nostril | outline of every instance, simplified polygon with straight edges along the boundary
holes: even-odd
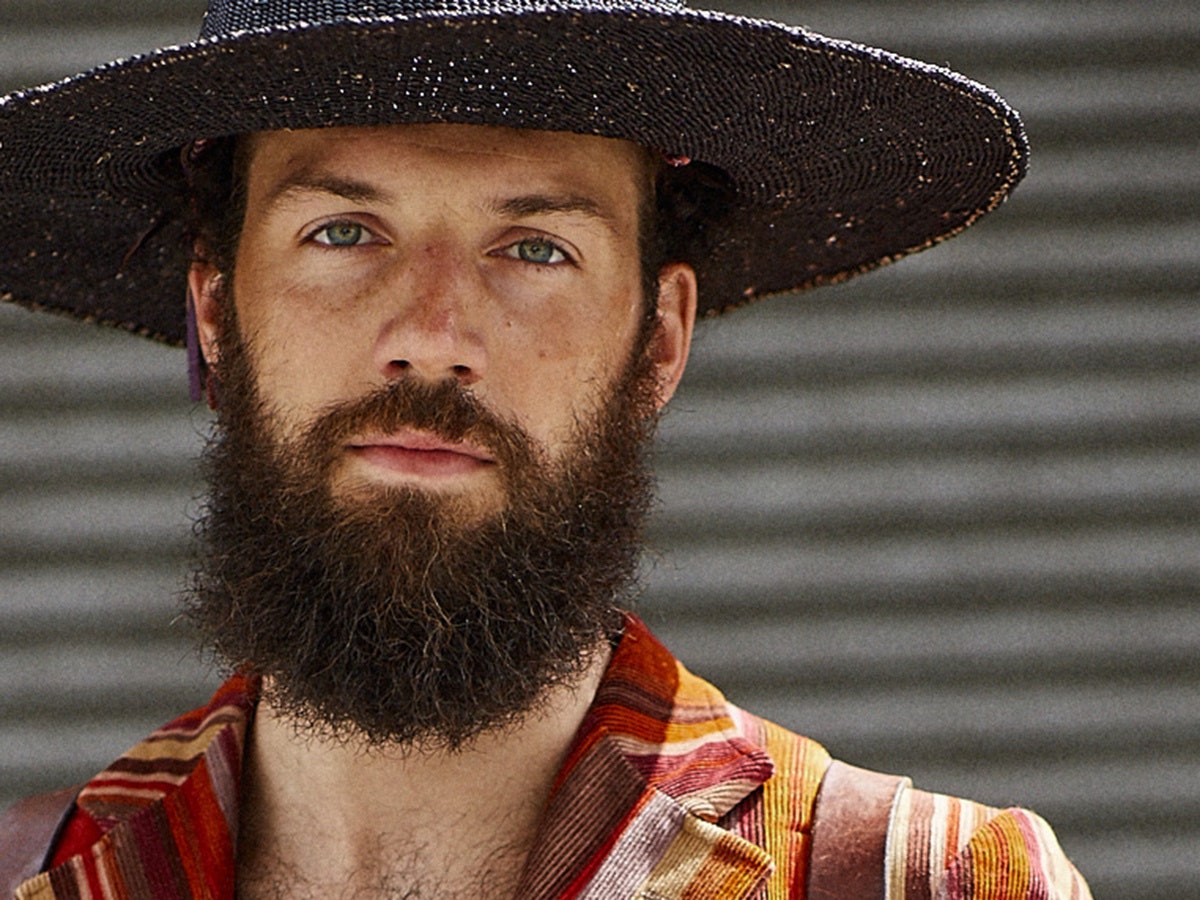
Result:
[[[477,371],[469,365],[457,364],[452,367],[453,376],[462,386],[468,386],[477,382],[479,377]]]

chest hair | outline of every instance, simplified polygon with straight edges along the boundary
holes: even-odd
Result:
[[[283,861],[277,853],[267,850],[259,853],[253,864],[238,860],[236,900],[365,900],[370,897],[385,900],[513,900],[525,854],[514,847],[503,846],[480,858],[474,866],[456,865],[453,872],[441,871],[436,861],[452,855],[460,861],[475,855],[466,847],[458,853],[445,847],[439,855],[419,846],[388,855],[373,852],[368,858],[372,861],[337,878],[324,879],[312,876]],[[327,870],[336,871],[346,868],[336,860],[329,860]]]

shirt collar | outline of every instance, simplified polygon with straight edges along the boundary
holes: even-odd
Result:
[[[689,673],[631,614],[587,716],[560,771],[526,875],[528,896],[558,896],[572,884],[611,885],[613,877],[643,884],[682,841],[705,848],[703,855],[751,871],[753,885],[770,869],[770,860],[757,848],[712,824],[765,782],[775,769],[768,754],[740,734],[738,712],[710,685]],[[219,689],[208,705],[168,724],[129,751],[84,787],[77,803],[105,835],[94,847],[22,886],[19,898],[56,897],[52,884],[118,882],[137,896],[137,886],[172,882],[179,896],[232,896],[242,750],[260,690],[256,679],[236,675]]]
[[[625,760],[641,775],[647,787],[663,792],[699,817],[714,822],[767,780],[775,770],[770,756],[742,735],[735,718],[739,712],[715,688],[683,667],[638,618],[631,615],[591,708],[560,777],[565,777],[575,760],[602,738],[611,741]]]
[[[615,897],[651,897],[661,900],[687,896],[719,896],[727,900],[751,896],[774,869],[773,859],[763,850],[716,822],[769,779],[775,768],[768,753],[744,738],[738,725],[739,713],[712,686],[690,674],[650,633],[638,618],[630,616],[592,705],[560,772],[517,895],[538,900],[563,897],[599,900]]]

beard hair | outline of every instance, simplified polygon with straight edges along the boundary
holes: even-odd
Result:
[[[299,434],[285,437],[276,412],[257,395],[252,342],[242,340],[228,295],[222,334],[217,425],[203,458],[211,495],[197,527],[201,554],[184,607],[208,645],[230,667],[263,676],[266,697],[305,734],[366,744],[458,749],[481,733],[510,727],[532,711],[553,686],[572,684],[591,666],[598,651],[622,629],[621,605],[632,596],[653,486],[646,455],[657,423],[657,382],[648,350],[656,319],[648,313],[627,364],[587,422],[577,421],[569,447],[555,463],[519,426],[496,416],[454,380],[433,384],[410,379],[394,381],[365,397],[327,409]],[[448,441],[470,440],[493,453],[505,500],[499,513],[471,518],[460,499],[408,487],[360,485],[335,498],[331,478],[346,437],[369,432],[389,433],[403,427],[426,430]]]

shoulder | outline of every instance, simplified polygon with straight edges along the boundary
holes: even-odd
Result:
[[[1088,885],[1065,855],[1051,827],[1035,813],[1019,808],[1000,809],[957,797],[915,789],[909,779],[861,769],[833,760],[820,744],[733,707],[740,732],[771,755],[776,770],[755,802],[762,805],[753,815],[767,834],[784,827],[807,834],[809,897],[881,896],[888,900],[1090,900]]]
[[[1092,896],[1084,880],[1065,855],[1051,827],[1038,815],[1021,808],[999,809],[959,798],[918,790],[905,785],[897,791],[888,826],[886,871],[888,900],[915,900],[922,897],[937,900],[1086,900]]]
[[[44,794],[33,796],[20,801],[0,814],[0,894],[11,897],[19,884],[42,870],[49,852],[75,807],[74,800],[80,788],[76,786]]]
[[[177,718],[137,744],[85,784],[56,792],[27,798],[0,815],[0,897],[12,895],[16,886],[95,847],[112,829],[175,792],[197,793],[215,801],[221,810],[236,809],[237,780],[245,731],[257,699],[258,681],[237,674],[222,685],[207,704]],[[131,789],[130,772],[137,772],[136,783]]]

